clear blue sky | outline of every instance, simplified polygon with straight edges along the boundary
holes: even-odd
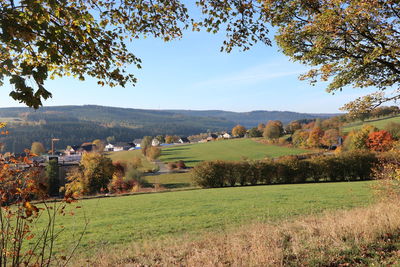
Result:
[[[306,81],[298,81],[298,75],[306,71],[307,67],[290,61],[278,50],[277,46],[270,47],[260,44],[245,52],[235,51],[229,54],[219,52],[223,39],[223,34],[216,34],[186,32],[184,39],[173,41],[168,43],[150,38],[137,41],[129,45],[130,49],[143,60],[142,69],[128,68],[138,79],[138,83],[134,86],[112,88],[99,86],[93,78],[82,82],[69,77],[47,82],[46,86],[53,94],[53,98],[45,102],[45,106],[94,104],[101,105],[133,108],[156,109],[190,109],[194,110],[217,109],[236,111],[267,110],[284,110],[314,113],[330,113],[339,112],[339,108],[345,103],[359,96],[368,94],[371,90],[349,88],[334,95],[325,92],[325,84],[321,83],[316,86],[312,86]],[[20,106],[8,96],[11,89],[6,80],[5,86],[0,89],[0,107]]]

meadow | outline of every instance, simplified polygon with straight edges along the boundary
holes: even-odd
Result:
[[[377,119],[367,120],[363,122],[361,121],[356,122],[348,124],[343,128],[343,132],[345,132],[346,133],[351,131],[352,130],[357,130],[361,128],[362,126],[366,124],[374,126],[378,128],[379,129],[383,129],[387,124],[391,122],[400,123],[400,116],[396,116],[392,117],[389,117]]]
[[[157,240],[169,237],[187,235],[192,238],[204,232],[220,231],[248,223],[273,221],[293,218],[297,216],[317,213],[327,210],[345,209],[360,206],[364,206],[373,202],[370,186],[374,182],[344,182],[338,183],[303,184],[289,185],[257,186],[172,192],[151,194],[142,194],[127,196],[82,200],[71,205],[71,211],[76,214],[59,217],[59,225],[56,229],[64,229],[57,240],[57,246],[56,250],[60,252],[72,246],[85,226],[85,222],[88,222],[86,233],[80,244],[80,252],[88,253],[94,250],[115,245],[122,245],[133,242],[142,242],[152,240]],[[44,227],[39,221],[37,227]],[[75,205],[81,208],[75,209]]]
[[[163,187],[168,189],[194,187],[195,185],[193,181],[192,182],[191,174],[188,172],[174,172],[170,173],[166,173],[153,175],[149,175],[145,177],[146,181],[151,184],[159,184]]]
[[[185,162],[186,166],[191,167],[202,161],[213,160],[240,160],[245,158],[254,160],[269,157],[278,157],[288,155],[300,154],[309,152],[309,150],[289,147],[263,144],[255,141],[256,140],[245,138],[240,139],[224,140],[205,143],[200,143],[176,146],[163,148],[160,160],[164,162],[172,162],[182,160]]]

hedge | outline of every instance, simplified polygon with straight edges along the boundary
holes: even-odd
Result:
[[[284,184],[325,181],[347,181],[366,180],[371,179],[373,168],[383,156],[367,151],[351,151],[349,152],[344,152],[338,155],[321,155],[305,159],[297,156],[288,156],[275,160],[247,161],[224,161],[220,160],[203,162],[194,167],[192,171],[192,177],[195,183],[200,186],[205,188],[209,188],[242,185],[271,184]]]

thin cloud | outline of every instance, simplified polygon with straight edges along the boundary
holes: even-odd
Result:
[[[286,77],[291,76],[297,76],[305,71],[304,69],[300,70],[282,70],[285,66],[277,64],[265,64],[250,68],[249,68],[240,72],[233,73],[212,79],[207,80],[196,83],[191,86],[193,87],[200,88],[212,88],[235,87],[239,86],[259,83],[274,79]]]

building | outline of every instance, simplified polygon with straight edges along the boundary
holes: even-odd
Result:
[[[159,146],[161,143],[158,139],[154,138],[152,141],[152,146]]]
[[[179,138],[178,143],[190,143],[190,140],[186,137],[180,137],[180,140]]]

